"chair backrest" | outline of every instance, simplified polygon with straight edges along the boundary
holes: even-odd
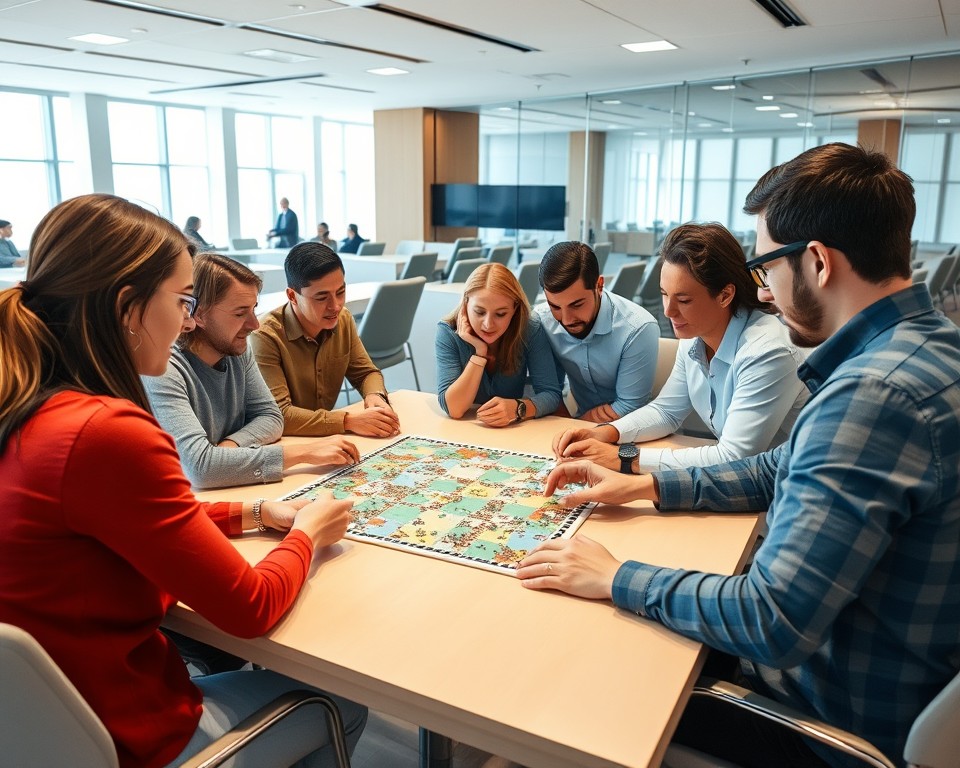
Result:
[[[232,246],[234,250],[249,250],[258,248],[258,241],[253,238],[235,238],[231,240]]]
[[[385,242],[364,241],[359,246],[357,253],[358,256],[374,256],[383,254],[386,246]]]
[[[660,278],[663,262],[663,258],[656,258],[648,260],[648,265],[643,277],[639,291],[638,291],[641,303],[645,305],[650,305],[657,304],[661,301],[660,294]]]
[[[8,624],[0,624],[0,753],[3,764],[25,768],[66,765],[76,768],[116,768],[118,761],[114,744],[104,725],[52,659],[33,637],[21,629]]]
[[[932,768],[946,768],[957,765],[957,755],[960,751],[960,729],[956,726],[960,717],[960,675],[958,675],[926,706],[914,721],[909,733],[904,750],[904,759],[908,765]]]
[[[447,282],[454,283],[465,282],[469,275],[481,265],[488,263],[484,258],[469,258],[467,259],[459,259],[454,266],[449,275]]]
[[[404,240],[400,240],[397,245],[395,252],[398,255],[408,255],[423,252],[424,248],[424,241]]]
[[[539,263],[529,261],[521,263],[515,274],[531,306],[535,303],[540,290],[539,281]]]
[[[488,259],[491,262],[499,263],[508,266],[515,247],[512,245],[502,245],[493,247],[490,251]]]
[[[944,287],[947,277],[957,257],[945,255],[938,259],[930,260],[925,265],[928,270],[928,274],[926,282],[931,296],[936,297]]]
[[[593,249],[597,259],[600,273],[602,275],[607,261],[612,249],[612,242],[600,242],[594,244]]]
[[[928,269],[914,269],[912,272],[912,282],[916,284],[918,283],[925,282],[928,275]]]
[[[410,256],[400,276],[401,280],[420,276],[430,279],[435,271],[438,257],[437,253],[415,253]]]
[[[667,380],[675,364],[678,345],[678,340],[674,338],[667,338],[661,337],[658,341],[658,355],[652,391],[652,398],[656,398]]]
[[[636,296],[638,290],[642,279],[646,270],[646,264],[642,262],[632,263],[622,265],[607,289],[611,292],[631,300]]]
[[[947,290],[952,291],[960,278],[960,257],[948,253],[946,258],[952,258],[953,260],[950,270],[946,275],[943,284],[941,288],[941,292]]]
[[[367,352],[372,359],[393,355],[401,350],[409,338],[415,314],[427,280],[423,276],[381,283],[374,294],[364,312],[358,328],[358,334]]]

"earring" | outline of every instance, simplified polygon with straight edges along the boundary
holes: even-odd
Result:
[[[142,338],[139,332],[135,332],[128,327],[127,330],[128,334],[137,338],[137,343],[136,347],[134,347],[132,351],[137,352],[142,345]]]

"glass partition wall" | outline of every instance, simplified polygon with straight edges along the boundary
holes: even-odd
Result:
[[[752,218],[741,212],[745,196],[763,172],[808,148],[833,141],[874,143],[880,137],[885,149],[916,182],[918,210],[913,237],[934,249],[960,241],[960,53],[764,75],[741,75],[714,80],[573,97],[487,105],[480,108],[480,184],[561,184],[567,186],[567,218],[564,232],[482,230],[485,242],[514,237],[522,244],[544,247],[563,238],[614,242],[614,252],[650,256],[664,233],[681,220],[719,221],[737,234],[748,249],[754,237]]]

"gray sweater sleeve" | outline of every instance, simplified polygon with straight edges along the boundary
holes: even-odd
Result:
[[[241,447],[259,447],[263,445],[277,442],[282,437],[284,424],[281,411],[265,382],[254,357],[249,350],[236,360],[243,366],[242,374],[244,381],[244,423],[242,427],[222,438],[234,441]]]
[[[180,359],[171,359],[166,372],[161,377],[142,377],[154,414],[161,426],[174,437],[184,473],[194,487],[200,489],[237,485],[245,485],[280,481],[283,471],[283,454],[281,445],[258,446],[254,442],[248,447],[229,448],[219,447],[214,443],[201,422],[201,417],[231,412],[236,408],[244,408],[244,402],[213,402],[194,376],[189,366]]]

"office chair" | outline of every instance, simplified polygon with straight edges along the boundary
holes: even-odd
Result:
[[[490,251],[488,258],[489,262],[499,263],[508,266],[509,262],[514,250],[513,244],[509,245],[500,245],[493,247]]]
[[[658,354],[653,385],[651,392],[651,398],[654,399],[658,396],[674,367],[679,343],[678,339],[672,338],[661,338],[658,341]]]
[[[364,241],[359,245],[357,253],[358,256],[378,256],[383,254],[386,246],[385,242]]]
[[[381,283],[371,299],[358,326],[358,335],[373,363],[381,370],[410,360],[417,389],[421,389],[409,340],[416,311],[427,279],[421,276],[408,279]],[[349,403],[349,384],[345,380],[344,387],[346,396]]]
[[[593,249],[597,259],[599,268],[599,273],[603,274],[605,266],[612,249],[612,242],[600,242],[594,244]]]
[[[258,248],[258,241],[253,238],[233,238],[231,242],[234,250],[249,250]]]
[[[632,301],[636,295],[647,267],[645,262],[623,264],[609,285],[608,290],[613,293]]]
[[[482,250],[479,246],[479,241],[475,238],[458,238],[454,241],[451,254],[448,259],[444,270],[438,274],[438,278],[446,280],[451,273],[456,262],[461,256],[462,251],[468,249],[475,249],[462,258],[478,258],[482,257]]]
[[[429,280],[432,276],[436,268],[436,263],[439,256],[435,253],[428,253],[415,253],[410,256],[401,274],[398,279],[404,280],[415,277],[421,276]]]
[[[893,768],[901,763],[891,760],[869,742],[851,733],[821,722],[815,718],[729,682],[702,677],[694,687],[692,695],[712,698],[770,720],[876,768]],[[960,751],[960,730],[956,726],[960,710],[960,675],[954,677],[914,720],[905,745],[903,758],[907,765],[926,768],[953,768],[957,763],[957,755]],[[731,766],[732,764],[679,745],[671,745],[667,750],[663,763],[670,768],[692,768],[696,766]]]
[[[928,260],[925,265],[928,270],[928,275],[926,281],[932,300],[935,304],[939,302],[942,309],[943,303],[940,295],[946,286],[947,279],[953,268],[954,263],[958,258],[958,256],[952,255],[945,255],[936,259]]]
[[[539,279],[539,270],[540,264],[537,262],[528,262],[521,263],[515,273],[530,305],[534,305],[540,290]]]
[[[397,245],[394,253],[398,255],[410,255],[422,252],[424,248],[424,241],[404,240],[400,240]]]
[[[25,768],[45,768],[49,766],[70,766],[74,768],[118,768],[118,758],[113,741],[105,726],[53,660],[30,634],[10,624],[0,624],[0,750],[4,764]],[[196,755],[181,764],[181,768],[211,768],[222,764],[258,736],[293,712],[309,704],[320,704],[324,709],[333,749],[339,768],[349,768],[350,762],[342,720],[335,701],[315,691],[290,691],[254,713]]]
[[[488,263],[486,259],[480,258],[471,258],[458,260],[451,271],[447,280],[448,283],[456,283],[465,282],[472,272],[482,265]],[[469,250],[475,249],[464,249],[464,251]]]

